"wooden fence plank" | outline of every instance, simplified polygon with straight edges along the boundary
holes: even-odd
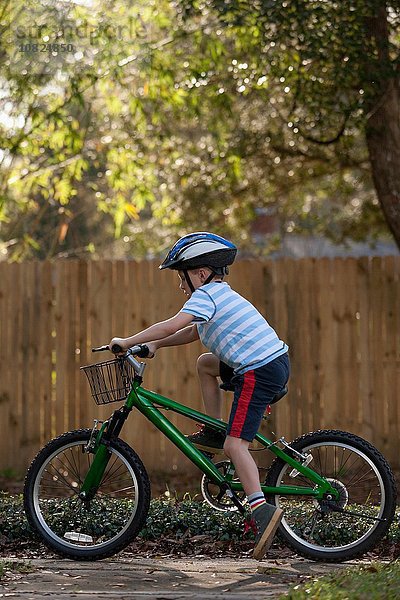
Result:
[[[319,376],[321,388],[319,402],[316,402],[313,408],[314,416],[314,423],[319,422],[318,428],[334,428],[338,426],[337,419],[336,393],[337,375],[337,369],[335,360],[334,351],[337,341],[336,324],[334,318],[334,307],[336,300],[334,293],[334,263],[330,258],[319,259],[316,265],[316,276],[318,283],[318,303],[317,308],[319,317],[319,334],[320,340],[319,344],[320,364]]]
[[[38,310],[37,317],[37,331],[35,334],[37,339],[38,351],[36,359],[39,371],[41,374],[37,391],[37,401],[39,406],[40,424],[40,441],[42,446],[53,436],[51,428],[51,418],[52,396],[53,389],[52,380],[54,343],[55,339],[53,335],[54,329],[54,296],[52,278],[52,263],[48,262],[42,262],[37,265],[38,269],[37,272],[38,276],[36,286],[39,292]]]
[[[314,366],[313,361],[314,346],[316,342],[313,336],[314,331],[313,324],[314,316],[312,311],[315,299],[315,292],[313,282],[313,269],[312,260],[300,259],[299,264],[298,275],[301,279],[301,286],[298,280],[298,290],[302,290],[298,295],[300,311],[298,311],[298,320],[299,326],[298,330],[302,345],[301,364],[302,384],[301,405],[298,409],[298,419],[297,423],[298,429],[297,435],[308,430],[312,429],[313,406],[317,400],[313,395]]]
[[[22,301],[22,327],[20,334],[21,372],[17,377],[22,378],[20,416],[21,437],[20,444],[20,459],[25,462],[29,462],[34,457],[35,451],[40,443],[40,413],[38,405],[37,390],[35,379],[38,368],[37,359],[38,351],[36,331],[38,308],[38,291],[36,285],[36,273],[37,263],[25,263],[21,265]]]
[[[55,358],[56,362],[55,375],[55,395],[53,399],[53,421],[52,425],[55,435],[59,435],[66,431],[68,405],[67,384],[68,374],[65,367],[66,361],[66,355],[68,351],[67,342],[68,321],[69,317],[66,284],[66,276],[68,265],[68,261],[59,261],[55,267],[55,300],[56,304],[55,319],[55,328],[56,332],[55,345]]]
[[[397,359],[397,349],[399,345],[397,332],[399,331],[400,322],[399,311],[400,307],[399,280],[399,262],[392,256],[382,258],[382,273],[383,279],[382,296],[383,308],[382,312],[384,336],[383,363],[383,385],[382,396],[385,400],[387,411],[387,418],[388,422],[387,435],[388,442],[385,448],[385,456],[390,463],[395,463],[398,456],[398,446],[394,441],[400,439],[400,403],[398,397],[400,390],[400,363]]]
[[[396,400],[400,389],[400,345],[398,340],[400,293],[400,257],[360,259],[244,260],[234,265],[228,281],[263,313],[290,347],[292,371],[288,397],[274,407],[271,423],[264,427],[288,438],[319,427],[350,429],[368,439],[384,452],[394,468],[400,469],[400,460],[395,442],[400,434],[400,403]],[[0,439],[0,468],[26,469],[32,456],[48,438],[73,427],[90,426],[93,417],[107,418],[114,406],[97,407],[90,396],[85,378],[79,371],[79,365],[106,360],[111,356],[90,354],[91,346],[109,342],[111,335],[127,336],[177,312],[185,300],[179,289],[176,273],[158,271],[158,262],[109,261],[93,262],[62,261],[53,263],[0,264],[0,419],[10,425],[10,435]],[[196,359],[205,349],[197,342],[188,346],[161,350],[154,361],[149,361],[144,385],[195,408],[203,409],[196,371]],[[139,414],[131,417],[122,435],[137,449],[149,470],[175,469],[185,471],[193,469],[185,457]],[[171,419],[188,434],[196,425],[175,415]],[[226,394],[224,416],[229,415],[231,396]]]
[[[77,370],[77,387],[79,399],[79,412],[77,416],[81,427],[87,427],[91,425],[90,418],[90,409],[92,406],[92,402],[86,378],[83,372],[78,370],[78,367],[86,365],[92,361],[91,345],[91,341],[88,334],[89,322],[89,302],[88,304],[89,284],[88,263],[84,261],[79,261],[77,279],[78,277],[78,304],[79,318],[78,316],[79,329],[77,333],[77,345],[79,352],[79,365],[76,366]]]
[[[348,258],[341,261],[335,288],[336,304],[335,316],[338,335],[337,342],[337,368],[339,377],[337,377],[336,404],[340,417],[338,421],[340,427],[345,430],[354,431],[357,423],[358,385],[358,371],[356,347],[357,343],[357,316],[358,309],[354,278],[356,273],[354,259]]]
[[[369,349],[370,359],[370,366],[372,375],[371,380],[371,406],[372,420],[375,430],[375,442],[379,450],[384,453],[387,452],[389,443],[388,436],[388,399],[384,397],[384,382],[382,365],[385,352],[385,338],[383,312],[383,288],[384,282],[382,268],[382,260],[377,257],[373,257],[371,261],[370,282],[369,294],[370,298],[370,345]]]
[[[348,328],[347,330],[348,340],[347,346],[348,350],[348,361],[347,365],[348,371],[348,395],[343,398],[349,412],[347,415],[353,431],[358,430],[358,406],[360,370],[360,361],[358,351],[360,341],[359,336],[358,319],[360,311],[360,299],[358,294],[357,281],[358,270],[356,259],[352,258],[346,261],[346,272],[347,282],[346,286],[347,296]]]
[[[113,301],[113,297],[117,298],[119,305],[119,309],[123,309],[124,304],[124,300],[113,287],[112,272],[112,265],[111,261],[92,261],[89,266],[90,272],[90,281],[88,297],[89,307],[89,320],[88,329],[92,347],[96,347],[107,344],[113,335],[114,337],[117,333],[114,328]],[[97,415],[96,418],[107,419],[113,407],[107,405],[95,407],[92,402],[89,407],[91,415]],[[89,359],[89,363],[103,362],[113,357],[107,353],[93,354]]]
[[[17,446],[19,450],[15,463],[17,471],[23,468],[22,465],[27,463],[26,457],[21,450],[23,442],[23,403],[24,369],[26,368],[24,364],[24,329],[23,325],[24,311],[24,271],[21,265],[13,263],[10,265],[11,273],[12,289],[14,294],[13,301],[10,305],[11,312],[10,317],[11,326],[10,335],[17,337],[14,346],[11,350],[11,360],[7,361],[6,365],[10,367],[11,374],[14,390],[14,401],[11,407],[11,418],[15,426],[14,430],[10,434],[11,444],[14,444],[14,453]],[[14,338],[10,337],[10,342]]]
[[[1,369],[0,386],[0,420],[4,428],[8,428],[12,423],[12,415],[11,408],[15,392],[15,386],[13,390],[12,374],[12,369],[13,363],[7,365],[7,362],[12,355],[10,352],[10,346],[16,343],[16,337],[12,335],[12,307],[13,297],[11,290],[18,295],[19,291],[17,281],[12,281],[12,274],[8,264],[4,263],[0,263],[0,365]],[[0,438],[0,469],[5,469],[9,467],[13,461],[12,452],[12,447],[7,436],[3,435]],[[13,441],[19,441],[15,436]]]
[[[201,407],[198,391],[193,389],[187,376],[188,371],[195,374],[196,362],[185,361],[185,346],[176,347],[169,347],[161,350],[164,360],[151,365],[152,369],[157,369],[157,383],[161,394],[187,405],[197,408]],[[166,285],[162,289],[162,294],[158,293],[154,303],[154,312],[150,314],[152,322],[159,321],[173,316],[181,309],[187,298],[179,288],[179,280],[176,272],[169,272]],[[170,470],[174,471],[190,468],[190,463],[178,448],[156,430],[152,430],[151,434],[154,441],[152,461],[159,465],[159,470]],[[188,427],[187,420],[171,412],[167,412],[166,416],[178,429]],[[160,280],[157,266],[154,262],[150,281],[157,282],[157,288]],[[161,451],[157,454],[157,445]]]
[[[321,283],[318,277],[318,260],[314,259],[310,259],[310,272],[308,300],[309,310],[309,332],[308,332],[310,363],[309,367],[311,378],[310,396],[308,402],[308,420],[303,425],[311,430],[315,430],[321,427],[322,400],[321,395],[322,388],[321,381],[322,356],[321,355],[321,321],[319,311],[319,307],[321,290],[320,287]]]
[[[133,261],[129,261],[126,266],[127,270],[126,277],[126,301],[120,302],[116,312],[122,311],[125,312],[125,318],[124,331],[117,331],[116,334],[125,337],[135,334],[146,326],[150,325],[150,322],[143,323],[146,318],[146,309],[152,303],[153,299],[154,290],[150,290],[148,286],[143,283],[144,279],[147,275],[143,272],[147,265]],[[136,412],[132,416],[123,434],[124,439],[133,446],[140,455],[146,466],[149,466],[148,455],[148,449],[150,445],[150,441],[147,435],[150,425],[143,416]],[[145,375],[145,386],[152,388],[152,382],[149,376],[149,369],[147,369]]]
[[[286,261],[274,261],[270,260],[264,263],[264,283],[263,287],[265,302],[265,311],[264,315],[269,323],[276,331],[279,337],[289,345],[289,355],[291,355],[292,338],[289,331],[289,323],[291,316],[291,299],[287,293],[287,265]],[[289,426],[291,410],[292,410],[295,402],[295,386],[292,385],[292,376],[289,382],[289,391],[288,396],[272,408],[272,412],[265,426],[264,430],[267,436],[274,438],[274,434],[279,436],[283,435],[290,438],[291,434]],[[263,461],[265,464],[265,459],[263,456]]]
[[[288,330],[291,340],[290,344],[292,361],[291,392],[291,404],[289,416],[289,424],[290,430],[289,439],[293,439],[302,433],[303,414],[306,414],[309,391],[308,339],[307,327],[309,318],[309,307],[307,306],[306,285],[299,285],[299,280],[308,279],[307,274],[300,261],[286,261],[286,277],[290,284],[296,291],[292,296],[288,305],[289,309]]]
[[[371,334],[370,319],[370,260],[367,256],[358,260],[357,293],[359,300],[358,329],[358,336],[359,340],[358,349],[358,355],[360,364],[359,373],[358,425],[358,430],[361,436],[371,440],[374,435],[374,426],[372,410],[372,404],[371,385],[372,373],[370,361],[370,338]]]

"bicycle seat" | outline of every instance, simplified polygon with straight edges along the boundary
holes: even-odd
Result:
[[[220,389],[224,391],[233,391],[235,390],[235,386],[228,381],[229,382],[224,382],[219,385]]]
[[[275,395],[269,404],[270,405],[274,404],[284,397],[288,392],[288,388],[286,385],[282,390]]]

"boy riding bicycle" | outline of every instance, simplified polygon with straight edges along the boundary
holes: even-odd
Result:
[[[128,338],[113,338],[108,346],[117,344],[125,350],[136,344],[146,343],[152,355],[161,347],[180,345],[200,339],[209,352],[199,357],[197,366],[205,409],[210,416],[221,419],[222,400],[218,376],[234,390],[234,398],[227,429],[226,437],[205,426],[199,431],[187,437],[198,448],[215,454],[223,451],[232,460],[247,497],[257,529],[253,557],[260,560],[271,544],[273,537],[282,517],[282,510],[266,503],[260,485],[258,469],[249,451],[249,445],[258,431],[264,412],[276,394],[284,388],[288,380],[290,369],[287,345],[279,339],[274,330],[252,304],[233,290],[222,280],[236,257],[237,249],[229,240],[208,232],[199,232],[183,236],[170,250],[160,267],[177,270],[180,280],[180,287],[188,299],[180,311],[172,318],[159,322]]]

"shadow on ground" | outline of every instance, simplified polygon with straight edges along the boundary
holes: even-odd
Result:
[[[178,559],[161,557],[149,559],[121,557],[120,560],[107,560],[100,562],[74,562],[66,560],[36,559],[30,561],[35,571],[29,574],[16,575],[4,582],[2,593],[9,598],[39,598],[50,596],[55,600],[65,600],[75,598],[87,600],[99,597],[124,599],[150,597],[155,600],[190,598],[194,600],[206,600],[226,597],[235,600],[257,600],[263,598],[277,598],[288,590],[290,586],[331,572],[349,565],[342,565],[317,563],[298,558],[288,559],[276,559],[272,558],[259,562],[250,559]],[[358,561],[350,564],[368,563],[368,561]]]

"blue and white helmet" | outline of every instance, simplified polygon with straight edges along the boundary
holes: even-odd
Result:
[[[169,252],[159,268],[164,269],[187,270],[202,267],[208,267],[216,273],[223,275],[227,271],[227,267],[233,263],[236,257],[237,249],[233,243],[218,235],[207,232],[196,232],[184,236],[177,241]]]

